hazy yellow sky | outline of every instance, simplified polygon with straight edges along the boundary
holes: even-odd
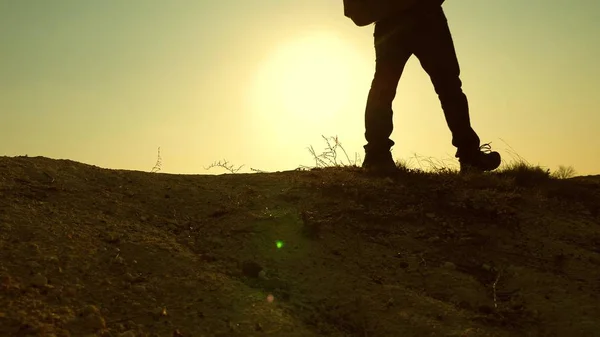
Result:
[[[148,171],[154,166],[158,146],[162,151],[162,173],[223,173],[203,168],[215,160],[226,159],[237,165],[269,171],[286,170],[313,163],[306,148],[311,145],[320,150],[324,145],[320,135],[338,136],[349,153],[362,155],[364,108],[374,66],[371,27],[359,28],[342,15],[342,0],[168,0],[0,0],[0,155],[23,155],[70,159],[103,167]],[[573,165],[579,174],[600,174],[600,43],[599,0],[544,1],[540,0],[447,0],[444,6],[453,33],[461,67],[465,91],[470,101],[473,125],[484,142],[490,142],[510,161],[504,140],[529,162],[553,169],[560,165]],[[455,154],[441,109],[428,77],[412,57],[399,86],[395,105],[394,156],[401,159],[419,155],[447,160]]]

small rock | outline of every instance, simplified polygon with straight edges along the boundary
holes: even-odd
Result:
[[[146,292],[146,287],[143,285],[139,284],[132,286],[132,290],[135,292],[140,293]]]
[[[41,264],[36,261],[30,261],[27,263],[28,267],[29,267],[34,270],[38,270],[42,268]]]
[[[106,323],[104,319],[101,315],[97,314],[91,314],[85,318],[85,327],[90,329],[97,330],[103,329],[106,327]]]
[[[129,330],[119,334],[118,336],[121,337],[136,337],[136,333],[132,330]]]
[[[395,304],[394,298],[389,298],[387,302],[386,303],[386,307],[389,308],[394,306]]]
[[[463,309],[467,310],[471,310],[473,309],[472,305],[468,302],[464,300],[460,300],[457,304],[457,307]]]
[[[127,329],[134,330],[138,328],[138,326],[134,321],[130,320],[128,320],[125,324],[125,326]]]
[[[62,287],[58,287],[52,288],[49,287],[48,295],[59,300],[63,300],[62,299],[63,292]]]
[[[44,276],[42,274],[38,273],[31,279],[31,284],[36,287],[43,287],[47,285],[48,281],[48,279]]]
[[[213,262],[217,260],[216,256],[210,253],[200,254],[200,259],[207,262]]]
[[[40,249],[38,245],[34,243],[30,243],[29,245],[29,249],[30,249],[35,253],[40,253]]]
[[[45,259],[46,262],[54,263],[58,263],[59,261],[58,257],[53,255],[49,255],[51,256],[46,256]]]
[[[86,316],[93,314],[99,314],[100,312],[100,311],[96,306],[92,305],[86,305],[81,311],[81,315]]]
[[[148,217],[144,215],[143,214],[140,218],[140,220],[144,222],[148,220]]]
[[[242,265],[242,271],[243,275],[249,277],[258,278],[260,273],[261,272],[263,268],[257,263],[253,261],[245,261]]]
[[[443,265],[444,268],[450,270],[454,270],[456,269],[456,265],[454,263],[447,261],[449,262],[445,262]]]
[[[5,275],[5,276],[0,277],[0,290],[13,288],[12,287],[14,286],[14,282],[12,278],[9,276]]]
[[[80,313],[80,317],[75,318],[70,324],[72,330],[78,331],[78,335],[84,335],[81,333],[102,330],[106,328],[106,323],[104,319],[97,308],[93,305],[89,305],[82,309]]]
[[[69,286],[64,288],[64,295],[68,297],[74,297],[77,293],[77,288],[72,286]]]
[[[112,244],[119,243],[120,241],[120,235],[116,232],[115,232],[112,231],[105,234],[105,241]]]
[[[488,315],[493,313],[493,308],[488,305],[480,305],[478,308],[478,310],[480,313]]]

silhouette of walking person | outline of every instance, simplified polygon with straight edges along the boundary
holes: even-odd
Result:
[[[491,171],[499,167],[501,160],[500,153],[491,150],[489,144],[481,145],[479,137],[471,125],[467,96],[463,93],[459,66],[452,37],[442,5],[445,0],[420,0],[416,5],[400,13],[375,22],[374,39],[376,62],[375,71],[368,97],[365,112],[365,136],[367,143],[364,147],[365,153],[363,168],[373,172],[387,174],[395,171],[396,167],[390,151],[394,143],[390,138],[393,128],[393,116],[392,103],[395,97],[398,84],[406,63],[411,56],[415,55],[423,68],[430,77],[441,104],[447,124],[452,134],[452,143],[457,149],[456,156],[460,162],[461,170]]]

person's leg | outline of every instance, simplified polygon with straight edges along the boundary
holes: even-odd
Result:
[[[462,83],[460,79],[460,70],[452,38],[446,18],[440,6],[430,12],[419,26],[415,42],[414,53],[419,60],[423,68],[429,75],[440,100],[448,126],[452,134],[452,143],[458,150],[456,156],[460,157],[468,153],[479,152],[480,140],[478,136],[471,126],[469,111],[468,100],[462,89]]]
[[[376,25],[374,37],[376,62],[375,71],[368,97],[365,112],[365,137],[368,143],[364,146],[366,154],[365,162],[370,161],[375,163],[379,161],[387,161],[391,158],[390,149],[394,144],[390,137],[393,130],[393,115],[392,104],[396,94],[397,86],[405,65],[412,53],[407,44],[400,36],[394,33],[393,27],[385,27],[381,25]]]

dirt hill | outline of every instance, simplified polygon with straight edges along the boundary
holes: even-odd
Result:
[[[0,157],[0,336],[486,336],[600,336],[600,176],[559,180],[536,174],[503,173],[471,175],[401,172],[396,179],[370,178],[354,167],[271,173],[219,175],[180,175],[104,169],[67,160],[19,157]]]

